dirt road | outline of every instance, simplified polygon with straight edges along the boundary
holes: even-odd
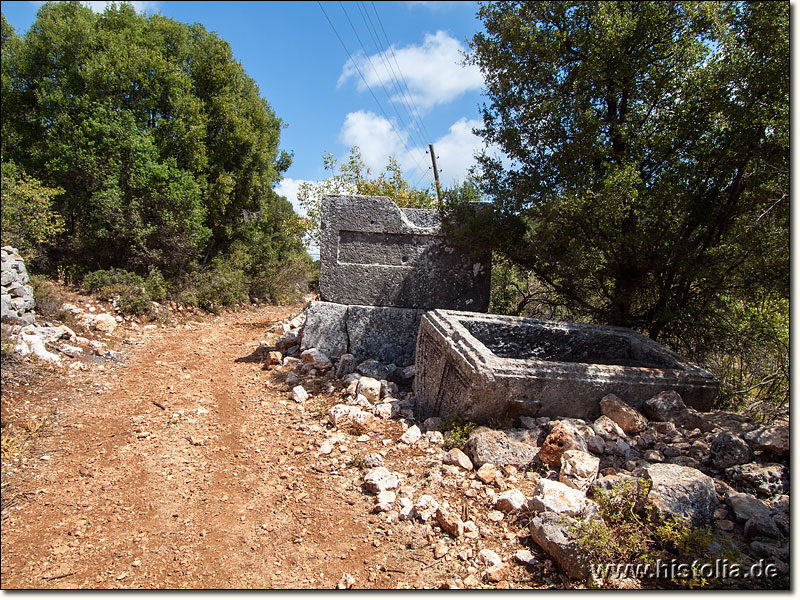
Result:
[[[5,422],[25,426],[29,443],[13,460],[3,458],[2,588],[334,588],[346,572],[357,587],[424,587],[459,583],[467,573],[453,553],[435,562],[430,545],[413,543],[415,529],[410,522],[386,524],[370,511],[375,500],[361,492],[361,471],[318,454],[319,442],[325,438],[325,412],[337,397],[320,389],[325,382],[304,382],[316,392],[304,405],[295,404],[283,388],[271,383],[256,350],[267,329],[300,308],[269,307],[127,334],[122,362],[91,365],[87,372],[58,366],[24,384],[4,386]],[[387,419],[365,440],[347,439],[332,456],[380,451],[403,433],[399,423]],[[392,450],[393,465],[419,474],[419,452]],[[520,547],[515,535],[507,532],[501,544]]]

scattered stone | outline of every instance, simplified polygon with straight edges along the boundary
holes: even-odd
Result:
[[[300,385],[296,385],[292,390],[292,400],[298,403],[304,403],[309,397],[309,395],[305,389]]]
[[[413,425],[406,430],[400,438],[399,441],[409,445],[413,445],[420,441],[422,437],[421,431],[417,425]]]
[[[486,516],[487,519],[493,522],[498,522],[502,521],[505,517],[504,513],[497,510],[492,510],[487,513]]]
[[[776,425],[761,427],[744,435],[745,440],[756,450],[761,451],[767,451],[776,455],[781,456],[789,452],[790,447],[789,440],[789,427],[786,425]]]
[[[644,413],[651,421],[668,422],[678,424],[687,413],[687,408],[680,395],[676,392],[672,390],[666,390],[652,397],[644,402],[642,408]]]
[[[494,507],[498,510],[505,512],[514,512],[521,509],[526,503],[526,499],[523,493],[515,489],[511,489],[500,494],[495,500]]]
[[[424,494],[415,502],[411,514],[411,518],[415,517],[423,522],[427,522],[435,513],[439,507],[439,503],[430,495]]]
[[[427,431],[440,431],[443,420],[441,417],[430,417],[425,419],[423,423],[423,428]]]
[[[600,459],[586,452],[578,450],[566,450],[561,457],[561,467],[559,475],[559,481],[577,490],[585,492],[590,487],[597,477],[599,471]]]
[[[547,436],[538,453],[538,455],[542,462],[552,467],[559,467],[561,463],[561,457],[564,452],[568,450],[585,450],[586,448],[584,441],[573,424],[563,420],[556,423]]]
[[[588,557],[579,553],[575,537],[576,520],[568,516],[547,511],[535,516],[530,522],[530,532],[532,540],[552,557],[571,578],[578,579],[586,579],[590,574],[589,567],[590,561]]]
[[[494,464],[490,463],[485,463],[476,471],[476,477],[482,482],[487,485],[493,483],[497,477],[499,473],[498,468]]]
[[[544,512],[548,511],[573,516],[580,515],[586,507],[586,498],[583,493],[560,482],[543,478],[539,480],[532,497],[528,501],[528,507],[535,512]]]
[[[348,375],[355,372],[357,365],[357,361],[354,355],[346,353],[340,357],[335,375],[337,379],[342,379]]]
[[[370,492],[377,494],[384,491],[394,489],[398,487],[400,483],[400,475],[396,473],[389,471],[386,467],[380,466],[365,471],[363,477],[365,489]]]
[[[715,468],[722,470],[736,465],[740,465],[752,461],[754,457],[754,453],[745,441],[736,435],[727,431],[723,431],[714,437],[711,446],[711,460]]]
[[[613,441],[626,438],[626,434],[615,422],[605,415],[602,415],[592,423],[592,428],[599,438],[600,437],[605,440]]]
[[[486,463],[491,463],[502,466],[512,465],[522,468],[527,466],[535,457],[538,452],[537,447],[521,442],[513,442],[505,433],[484,427],[478,427],[472,431],[465,445],[465,450],[472,460],[474,465],[480,466]]]
[[[359,380],[357,386],[357,393],[361,394],[367,398],[367,400],[374,404],[380,400],[381,386],[380,381],[372,377],[362,376]]]
[[[427,431],[424,435],[429,445],[438,445],[440,446],[444,444],[444,437],[441,431]]]
[[[437,524],[445,531],[454,537],[458,538],[462,536],[464,532],[464,524],[460,517],[454,513],[440,506],[436,510],[435,516]]]
[[[609,394],[602,399],[600,403],[602,413],[613,421],[627,434],[635,434],[644,431],[647,427],[647,419],[638,411],[624,402],[614,394]]]
[[[389,374],[389,369],[384,365],[376,360],[367,360],[357,365],[356,371],[362,375],[373,378],[377,380],[386,380]]]
[[[771,511],[764,502],[749,494],[735,492],[731,491],[726,496],[726,501],[732,510],[736,519],[740,523],[744,523],[752,519],[757,520],[765,521],[771,518]]]
[[[532,565],[536,564],[536,560],[533,554],[529,550],[525,549],[520,549],[515,554],[515,558],[520,562],[527,565]]]
[[[781,539],[782,535],[774,520],[771,517],[766,519],[752,518],[745,523],[744,530],[744,535],[747,540],[752,540],[753,538],[764,537],[774,539]]]
[[[355,578],[348,573],[344,573],[337,584],[337,589],[350,589],[355,583]]]
[[[372,468],[382,466],[384,462],[383,458],[380,454],[376,453],[369,453],[363,457],[363,463],[366,468]]]
[[[717,500],[713,479],[694,468],[673,464],[656,464],[645,468],[646,474],[653,484],[647,497],[658,517],[664,519],[671,515],[676,515],[690,521],[696,527],[707,525],[712,521]]]
[[[439,540],[434,547],[434,558],[439,559],[446,555],[449,550],[447,544],[444,540]]]
[[[332,364],[329,358],[324,354],[315,348],[309,348],[301,353],[300,359],[304,365],[310,364],[318,371],[323,372],[332,368]]]
[[[331,424],[338,429],[347,427],[351,427],[359,433],[363,433],[371,430],[374,419],[372,414],[354,406],[350,406],[342,404],[332,406],[328,413]]]
[[[463,451],[458,448],[453,448],[446,453],[443,459],[443,463],[447,465],[454,465],[466,471],[470,471],[473,469],[473,465],[470,459]]]
[[[477,559],[479,563],[490,567],[504,564],[499,555],[495,551],[488,549],[483,549],[478,552]]]

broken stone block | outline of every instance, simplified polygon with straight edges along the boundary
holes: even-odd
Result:
[[[323,300],[342,304],[429,309],[438,308],[485,311],[489,303],[490,249],[485,249],[476,260],[468,252],[452,243],[442,232],[437,211],[399,207],[387,197],[331,195],[322,197],[322,230],[320,242],[320,294]]]
[[[613,394],[609,394],[602,399],[600,403],[602,413],[609,418],[615,423],[627,434],[635,434],[645,430],[648,423],[647,419],[638,411],[625,403]]]
[[[584,441],[573,424],[563,420],[557,422],[545,439],[538,453],[538,456],[542,462],[552,467],[559,467],[561,464],[561,458],[563,453],[568,450],[585,450],[586,448]]]
[[[548,511],[573,516],[578,516],[585,510],[587,502],[585,495],[581,492],[560,482],[547,479],[540,479],[535,489],[532,497],[528,499],[528,507],[535,512],[543,512]]]
[[[590,487],[597,477],[599,471],[600,459],[586,452],[578,450],[566,450],[561,457],[561,467],[559,475],[559,481],[575,489],[585,492]]]
[[[398,487],[400,483],[400,476],[396,473],[389,471],[386,467],[380,466],[365,471],[363,476],[364,486],[368,491],[377,494],[385,491],[394,489]]]
[[[737,465],[743,464],[752,461],[754,457],[754,453],[745,441],[736,435],[730,432],[722,432],[714,437],[711,446],[711,461],[715,468],[722,470]]]

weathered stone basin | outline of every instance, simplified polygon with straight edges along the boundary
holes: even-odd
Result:
[[[611,392],[638,409],[645,400],[664,390],[677,390],[687,405],[701,411],[709,410],[718,394],[719,384],[708,371],[686,361],[673,352],[640,334],[625,328],[558,322],[447,310],[436,310],[425,313],[421,320],[415,359],[415,392],[419,417],[459,415],[484,423],[494,418],[501,421],[522,416],[568,417],[594,419],[600,415],[600,400]]]

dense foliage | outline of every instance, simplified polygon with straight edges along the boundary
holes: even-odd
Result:
[[[243,272],[245,289],[252,285],[251,276],[278,270],[282,262],[303,262],[299,224],[287,200],[272,191],[292,159],[278,148],[282,123],[259,93],[258,87],[234,58],[229,44],[199,24],[187,25],[159,15],[139,16],[130,4],[111,5],[100,15],[77,2],[45,3],[22,40],[2,17],[2,160],[13,165],[17,182],[37,181],[60,192],[47,196],[64,229],[48,231],[49,263],[39,263],[43,269],[69,263],[82,271],[119,268],[145,275],[155,268],[172,280],[219,268],[236,252],[240,260],[230,266]],[[6,170],[4,166],[4,199],[6,190]]]
[[[728,295],[788,294],[788,152],[789,31],[787,3],[595,2],[505,2],[486,5],[479,12],[487,31],[473,37],[471,58],[486,76],[490,104],[484,107],[483,137],[506,154],[507,164],[485,154],[481,159],[484,188],[494,203],[494,227],[486,232],[501,252],[531,270],[575,311],[612,324],[642,328],[654,337],[679,335],[678,330],[707,321]]]
[[[524,309],[546,292],[548,309],[575,318],[636,328],[693,356],[707,356],[741,331],[734,317],[758,305],[768,321],[788,322],[788,285],[789,8],[787,2],[556,2],[492,2],[479,9],[485,30],[473,36],[470,59],[485,75],[488,93],[480,135],[504,157],[480,156],[483,188],[494,208],[459,233],[474,243],[489,244],[520,272],[503,271],[519,288],[520,295],[497,296],[505,305]],[[778,342],[765,351],[773,361],[783,350]],[[452,217],[462,214],[456,202],[445,211]]]

